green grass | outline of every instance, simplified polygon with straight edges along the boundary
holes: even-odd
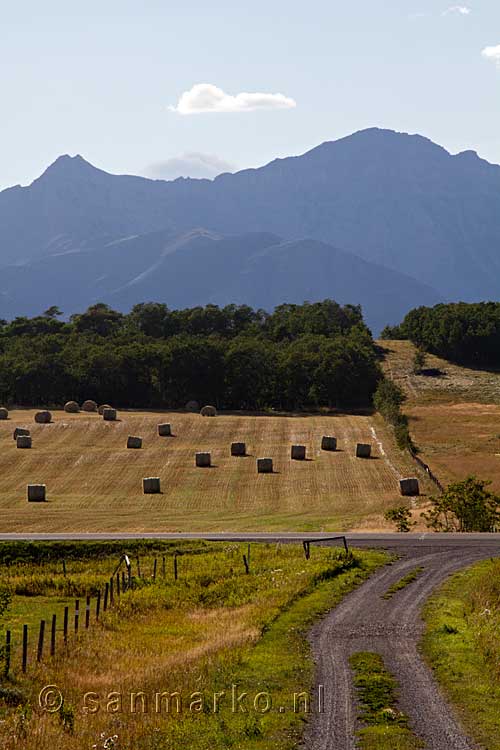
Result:
[[[307,562],[299,545],[252,544],[250,574],[246,576],[242,560],[247,544],[208,544],[190,551],[190,542],[177,550],[187,552],[179,558],[179,580],[174,582],[167,552],[167,575],[153,583],[149,574],[156,550],[141,557],[141,567],[149,573],[109,611],[77,638],[71,636],[68,651],[59,640],[58,656],[35,666],[34,657],[35,642],[31,642],[28,676],[20,674],[18,653],[13,660],[11,680],[3,684],[24,694],[30,705],[31,718],[20,721],[19,712],[0,701],[0,745],[3,749],[50,750],[55,747],[76,750],[98,744],[101,733],[120,736],[116,750],[208,750],[290,750],[299,742],[304,726],[303,696],[297,698],[298,711],[294,710],[294,694],[310,695],[313,678],[313,666],[306,635],[313,622],[390,558],[382,552],[362,552],[346,556],[340,549],[315,547]],[[57,555],[45,563],[39,561],[39,551],[34,550],[35,565],[24,558],[12,566],[0,568],[4,582],[14,592],[23,590],[31,595],[15,595],[5,622],[16,629],[29,614],[34,629],[40,615],[49,620],[52,612],[63,604],[59,592],[68,578],[81,588],[107,579],[116,563],[116,548],[106,557],[101,549],[92,561],[86,547],[79,557],[77,548],[63,576]],[[89,691],[98,691],[103,706],[107,695],[116,689],[129,696],[130,691],[181,691],[184,697],[194,690],[203,692],[204,708],[200,715],[183,710],[180,716],[124,713],[117,717],[103,711],[95,715],[84,713],[82,697]],[[44,714],[37,709],[38,690],[45,684],[58,684],[64,693],[66,710],[74,717],[74,732],[64,729],[59,716]],[[231,711],[231,685],[250,695],[250,710],[246,713]],[[264,713],[251,709],[254,696],[262,691],[271,695],[272,707]],[[225,691],[219,711],[210,710],[211,695]],[[314,695],[309,706],[314,711]]]
[[[382,597],[384,599],[390,599],[394,594],[403,589],[416,580],[418,576],[422,573],[424,569],[421,565],[412,570],[398,581],[391,585]]]
[[[359,747],[363,750],[415,750],[424,746],[422,742],[408,729],[408,718],[397,708],[397,683],[385,668],[383,660],[378,654],[370,652],[359,652],[351,656],[350,663],[354,673],[354,684],[357,691],[360,710],[359,719],[364,726],[358,733]]]
[[[500,641],[498,636],[500,629],[500,560],[490,560],[475,565],[451,577],[428,602],[424,612],[426,630],[423,642],[423,651],[437,678],[457,708],[463,724],[476,741],[489,750],[500,750],[500,725],[499,716],[500,694]]]

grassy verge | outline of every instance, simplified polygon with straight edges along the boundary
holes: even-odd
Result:
[[[394,594],[403,589],[410,584],[416,580],[418,576],[422,573],[424,569],[421,565],[412,570],[398,581],[391,585],[382,597],[384,599],[390,599]]]
[[[437,678],[458,710],[462,722],[472,736],[483,746],[491,750],[500,750],[498,707],[500,702],[500,642],[498,636],[500,629],[500,560],[490,560],[475,565],[451,577],[428,603],[424,612],[426,631],[423,642],[423,651]]]
[[[397,686],[395,681],[385,668],[382,658],[378,654],[370,652],[359,652],[351,656],[350,663],[354,673],[354,683],[357,690],[360,709],[359,718],[364,727],[358,732],[359,746],[362,750],[414,750],[423,747],[422,743],[409,729],[407,716],[397,709]]]
[[[250,574],[246,576],[241,557],[247,545],[206,545],[180,558],[178,582],[170,574],[152,584],[150,577],[142,581],[86,632],[71,638],[68,648],[36,665],[31,656],[29,673],[24,677],[17,666],[6,687],[20,692],[23,705],[15,710],[0,700],[0,745],[6,750],[22,747],[26,750],[79,750],[83,747],[110,748],[114,750],[210,750],[290,750],[299,740],[308,711],[314,711],[314,697],[311,693],[313,670],[306,635],[314,619],[326,611],[388,559],[383,553],[357,553],[347,558],[336,549],[316,548],[308,562],[297,545],[252,545]],[[4,579],[12,591],[36,590],[44,608],[59,600],[61,570],[48,575],[43,563],[30,566],[25,560]],[[89,585],[96,577],[109,575],[108,567],[116,564],[115,556],[96,560],[96,571],[88,570],[89,560],[74,560],[66,578],[85,576]],[[43,685],[58,685],[64,697],[64,712],[45,713],[38,708],[38,694]],[[7,614],[6,624],[19,615],[19,593],[14,599],[16,609]],[[143,569],[150,569],[153,558],[140,558]]]

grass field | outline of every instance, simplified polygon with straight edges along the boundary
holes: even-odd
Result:
[[[0,746],[6,750],[79,750],[93,747],[102,750],[227,750],[290,750],[297,745],[309,714],[318,710],[318,698],[312,691],[313,664],[306,636],[313,622],[390,558],[382,552],[356,552],[355,557],[336,548],[315,547],[307,562],[299,545],[252,544],[250,572],[247,576],[241,560],[248,545],[178,543],[175,548],[181,555],[179,580],[174,580],[171,563],[173,546],[157,544],[156,552],[141,555],[142,570],[150,571],[154,555],[168,554],[167,574],[152,582],[150,577],[135,581],[134,589],[126,593],[96,622],[93,615],[89,630],[70,635],[66,647],[58,630],[56,656],[50,657],[46,648],[43,660],[37,665],[35,615],[50,620],[50,613],[61,609],[60,597],[53,593],[73,584],[76,591],[89,590],[114,570],[117,556],[98,553],[94,559],[78,559],[78,545],[72,545],[72,558],[67,557],[68,545],[60,544],[60,555],[67,559],[67,577],[54,567],[56,563],[23,562],[0,566],[1,581],[14,595],[2,623],[13,630],[15,643],[19,641],[19,624],[28,610],[32,610],[28,673],[21,673],[19,651],[15,648],[9,678],[3,678],[0,659]],[[57,686],[64,700],[63,711],[45,712],[38,696],[45,685]],[[233,685],[236,697],[246,692],[246,698],[233,704]],[[40,596],[19,595],[23,591],[40,591]],[[163,697],[177,694],[169,703]],[[20,705],[12,707],[13,697]]]
[[[427,604],[424,613],[426,631],[423,643],[423,650],[437,677],[457,709],[463,724],[480,746],[489,750],[500,750],[499,722],[500,680],[500,643],[498,637],[500,625],[500,559],[481,562],[455,575],[446,581]]]
[[[444,484],[473,473],[482,478],[491,480],[494,491],[500,491],[500,373],[463,368],[433,356],[428,357],[428,367],[440,373],[434,376],[412,374],[412,361],[415,350],[411,343],[404,341],[380,341],[380,345],[386,350],[385,370],[406,392],[408,399],[403,409],[410,419],[410,430],[414,441],[420,450],[420,455]]]
[[[389,528],[382,518],[384,510],[399,501],[398,478],[415,474],[415,465],[395,446],[393,438],[380,417],[364,415],[271,416],[221,415],[213,419],[185,413],[120,412],[117,423],[104,422],[98,415],[53,412],[53,424],[34,425],[34,411],[12,411],[8,421],[0,422],[0,532],[190,531],[249,530],[368,530]],[[30,427],[33,440],[32,450],[17,449],[11,435],[16,426]],[[26,502],[27,483],[46,483],[48,503],[40,504]],[[142,477],[155,476],[161,477],[162,495],[142,495]],[[274,475],[256,474],[256,457],[267,456],[274,458]],[[194,453],[201,450],[212,451],[212,469],[194,468]],[[337,435],[339,451],[330,453],[319,450],[322,434]],[[309,461],[290,461],[290,444],[306,444]],[[373,459],[355,459],[355,442],[373,443]],[[230,442],[239,440],[246,442],[249,456],[241,458],[230,457]],[[142,450],[126,450],[127,435],[142,435],[145,444]],[[158,438],[157,423],[171,421],[175,437]]]

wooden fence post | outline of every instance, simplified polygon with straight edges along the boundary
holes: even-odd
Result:
[[[64,643],[67,644],[68,639],[69,617],[69,608],[67,605],[64,609],[64,620],[63,625]]]
[[[122,571],[121,575],[122,581],[121,580],[122,586],[122,593],[124,593],[127,589],[127,585],[126,580],[125,571]]]
[[[103,611],[106,612],[107,610],[108,605],[109,589],[109,582],[106,582],[105,586],[104,599]]]
[[[23,627],[23,641],[22,664],[22,670],[25,674],[27,670],[27,663],[28,641],[28,625],[24,624]]]
[[[40,624],[37,655],[37,661],[40,662],[43,656],[44,637],[45,631],[45,620],[40,620]]]
[[[11,631],[7,629],[6,634],[5,654],[4,677],[8,677],[10,671],[11,655]]]
[[[163,554],[162,559],[162,576],[164,579],[166,574],[165,561],[165,557]]]
[[[114,600],[114,581],[113,577],[112,577],[109,582],[109,607],[113,606]]]
[[[52,617],[51,634],[51,644],[50,653],[52,657],[55,656],[56,648],[56,616],[54,613]]]
[[[116,589],[117,597],[120,597],[121,592],[120,589],[120,576],[119,571],[116,576]]]
[[[75,633],[78,633],[79,625],[79,600],[75,600],[75,606],[74,623],[74,627]]]
[[[101,602],[101,592],[100,588],[97,595],[96,606],[96,621],[100,620],[99,619]]]
[[[91,599],[89,595],[87,595],[86,600],[85,621],[85,629],[88,629],[90,624],[90,611]]]
[[[250,573],[248,560],[247,559],[246,555],[243,555],[243,560],[246,574],[248,574]]]
[[[153,572],[153,581],[156,581],[157,569],[157,560],[155,557],[154,561]]]

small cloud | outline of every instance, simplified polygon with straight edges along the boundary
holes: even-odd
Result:
[[[180,177],[203,178],[214,179],[217,175],[227,172],[233,172],[237,170],[236,166],[215,155],[206,154],[199,152],[188,152],[179,156],[151,164],[144,170],[144,174],[153,178],[171,180]]]
[[[482,50],[482,55],[484,58],[497,63],[500,67],[500,45],[495,46],[491,46],[487,47]]]
[[[274,94],[262,93],[248,93],[244,92],[234,95],[228,94],[213,84],[202,83],[194,85],[190,90],[182,94],[176,106],[169,107],[169,109],[183,115],[213,112],[225,113],[254,111],[264,109],[288,109],[296,107],[296,101],[279,93]]]
[[[451,6],[441,14],[444,16],[452,14],[456,14],[466,16],[471,15],[472,11],[468,6],[454,5],[456,6]]]

